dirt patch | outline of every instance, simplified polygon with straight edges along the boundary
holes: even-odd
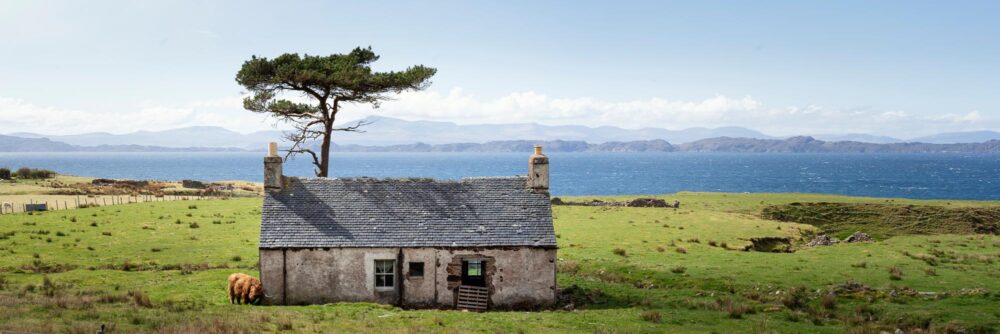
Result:
[[[757,237],[749,239],[752,242],[743,249],[746,251],[773,252],[778,253],[790,253],[794,251],[791,245],[791,239],[786,237]]]
[[[823,233],[844,237],[856,231],[864,231],[877,239],[884,239],[892,236],[914,234],[1000,234],[1000,207],[966,208],[950,208],[939,206],[928,206],[864,203],[797,203],[769,206],[763,209],[761,216],[765,219],[813,225],[821,229]]]
[[[608,303],[609,296],[601,290],[597,288],[592,288],[588,289],[582,288],[574,284],[568,287],[559,290],[558,295],[557,308],[570,311],[580,308],[585,308],[589,305]]]

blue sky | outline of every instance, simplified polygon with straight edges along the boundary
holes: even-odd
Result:
[[[484,2],[463,1],[267,2],[184,1],[138,2],[0,1],[0,116],[11,121],[0,123],[0,133],[27,131],[64,134],[94,131],[125,132],[197,125],[223,126],[243,132],[272,128],[273,122],[239,108],[240,87],[232,80],[241,63],[252,55],[275,56],[285,52],[330,54],[370,45],[383,57],[376,67],[389,70],[422,63],[439,69],[427,92],[407,94],[376,111],[385,116],[473,123],[508,123],[525,122],[667,128],[745,126],[776,135],[862,132],[907,137],[947,131],[1000,130],[1000,23],[998,2],[862,1],[767,1],[605,2],[565,1]],[[366,106],[350,106],[343,118],[357,118],[372,113]]]

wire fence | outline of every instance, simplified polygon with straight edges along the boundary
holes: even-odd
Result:
[[[0,214],[8,214],[38,211],[50,211],[92,207],[152,202],[179,201],[213,199],[223,197],[194,195],[13,195],[9,196],[0,196]]]

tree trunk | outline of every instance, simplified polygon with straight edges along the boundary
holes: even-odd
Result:
[[[330,158],[330,148],[332,132],[332,124],[328,123],[325,128],[321,149],[320,156],[321,156],[319,169],[317,175],[319,177],[328,177],[329,164]]]

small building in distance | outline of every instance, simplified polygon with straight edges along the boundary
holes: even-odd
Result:
[[[414,308],[511,309],[535,309],[553,305],[556,299],[556,243],[549,196],[548,160],[538,147],[529,159],[528,176],[467,178],[460,180],[347,178],[303,178],[282,176],[282,162],[273,143],[265,160],[265,192],[259,245],[261,278],[269,303],[291,305],[343,302],[374,302]]]

